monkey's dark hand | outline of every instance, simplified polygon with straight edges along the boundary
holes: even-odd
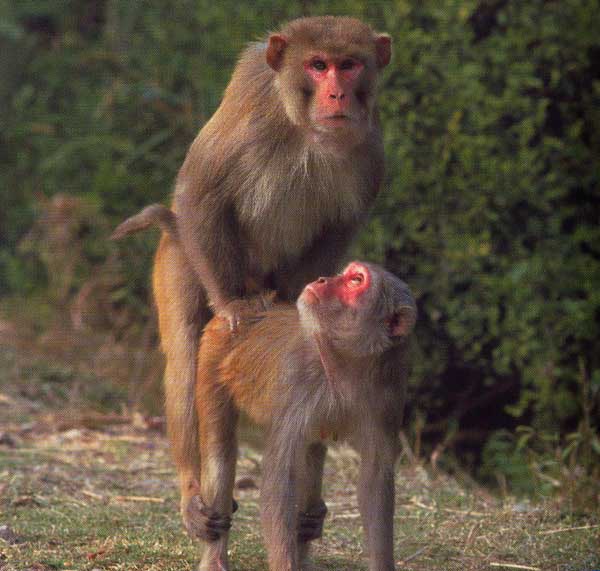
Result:
[[[262,319],[262,313],[271,308],[273,304],[274,293],[269,292],[256,296],[249,299],[235,299],[229,302],[221,309],[217,311],[217,316],[226,320],[230,329],[233,333],[237,332],[241,325],[246,322],[255,322]]]
[[[195,495],[190,500],[187,507],[184,519],[185,525],[188,532],[191,537],[201,539],[207,541],[216,541],[231,528],[232,520],[230,516],[224,515],[205,505],[199,495]],[[234,508],[237,508],[237,502],[234,501]]]
[[[224,306],[217,311],[217,316],[226,320],[229,326],[229,328],[234,334],[238,329],[245,318],[252,310],[251,305],[248,300],[239,298],[230,301]]]
[[[328,510],[322,498],[315,506],[313,506],[306,511],[299,514],[298,533],[298,537],[299,541],[306,542],[320,538],[322,536],[324,520]]]

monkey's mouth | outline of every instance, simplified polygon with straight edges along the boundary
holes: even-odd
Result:
[[[347,126],[351,121],[351,117],[345,114],[340,113],[338,114],[329,115],[321,117],[317,120],[318,124],[324,127],[332,127],[334,128]]]
[[[304,289],[302,296],[306,304],[311,305],[317,304],[321,301],[318,295],[309,283]]]
[[[323,117],[321,120],[322,121],[334,123],[343,123],[349,121],[350,121],[351,118],[347,115],[342,113],[337,113],[339,114],[335,114]]]

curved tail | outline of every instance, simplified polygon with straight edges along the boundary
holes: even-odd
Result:
[[[119,240],[128,235],[155,226],[160,227],[162,231],[170,235],[174,240],[179,241],[176,218],[175,213],[165,206],[161,204],[151,204],[135,215],[127,219],[123,222],[115,229],[110,238],[113,240]]]

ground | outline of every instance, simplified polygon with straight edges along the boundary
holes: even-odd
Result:
[[[198,546],[186,536],[180,523],[174,474],[161,419],[123,412],[96,411],[85,395],[105,395],[109,388],[98,389],[95,379],[87,379],[83,389],[75,372],[24,357],[16,349],[0,345],[0,571],[101,570],[179,571],[196,569]],[[401,462],[397,475],[395,549],[398,570],[506,570],[591,571],[600,568],[600,514],[575,512],[558,499],[526,500],[498,497],[467,479],[451,477],[416,461],[409,465]],[[329,452],[325,478],[325,499],[329,509],[324,536],[314,547],[315,570],[366,570],[355,490],[358,457],[347,447],[336,443]],[[248,443],[241,446],[236,491],[240,507],[234,518],[231,557],[233,571],[255,571],[267,569],[258,516],[261,454],[259,448]]]

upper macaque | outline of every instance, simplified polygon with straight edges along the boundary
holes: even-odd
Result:
[[[259,282],[277,291],[281,299],[294,299],[307,281],[329,270],[340,259],[377,192],[383,173],[383,151],[375,97],[377,75],[392,57],[390,36],[374,33],[368,25],[349,17],[318,17],[295,20],[262,43],[252,44],[241,56],[219,108],[197,136],[178,175],[173,206],[178,215],[177,223],[183,248],[214,309],[230,319],[233,328],[240,303],[228,304],[245,296],[244,282],[249,273]]]

